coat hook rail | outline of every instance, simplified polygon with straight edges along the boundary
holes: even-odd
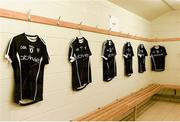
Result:
[[[13,19],[25,21],[30,20],[30,22],[38,23],[43,24],[55,26],[67,28],[74,29],[79,29],[79,24],[74,23],[65,21],[62,20],[57,22],[57,19],[54,19],[40,16],[34,15],[30,15],[30,12],[28,16],[27,17],[27,13],[18,12],[10,10],[0,8],[0,17],[9,18],[9,19]],[[80,28],[81,30],[91,32],[103,34],[108,35],[120,37],[132,39],[137,40],[152,42],[156,42],[175,41],[180,41],[180,38],[167,38],[163,39],[159,38],[157,39],[141,37],[142,36],[136,36],[128,34],[123,33],[121,32],[109,31],[108,29],[104,29],[90,26],[85,25],[81,25]]]

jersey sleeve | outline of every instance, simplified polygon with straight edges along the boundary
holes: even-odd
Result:
[[[69,47],[69,51],[68,58],[69,62],[74,62],[75,61],[74,52],[72,44],[71,43]]]
[[[88,42],[87,43],[87,52],[89,55],[90,57],[92,55],[91,50],[90,50]]]
[[[106,42],[104,42],[102,48],[102,58],[106,60],[108,59],[107,54],[105,50],[106,50]]]
[[[140,57],[141,57],[140,50],[140,45],[137,50],[137,56]]]
[[[50,60],[47,49],[47,47],[45,45],[43,52],[43,63],[45,64],[49,64],[49,60]]]
[[[165,47],[163,47],[164,53],[164,55],[168,55],[167,54]]]
[[[144,48],[145,57],[146,56],[148,56],[147,50]]]
[[[113,44],[114,48],[114,54],[117,55],[116,48],[115,49],[115,44]]]
[[[126,51],[126,43],[123,47],[123,57],[127,58],[126,57],[126,54],[127,56]]]
[[[134,56],[134,52],[132,46],[131,47],[131,55]]]
[[[152,54],[153,50],[153,49],[152,47],[150,51],[150,56],[154,55]]]
[[[10,63],[13,63],[15,61],[16,55],[16,50],[17,52],[16,47],[16,46],[14,38],[12,38],[9,43],[5,57]]]

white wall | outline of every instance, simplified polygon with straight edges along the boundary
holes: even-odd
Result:
[[[159,17],[151,22],[151,27],[152,37],[167,38],[172,38],[179,37],[180,33],[180,10],[175,10],[177,11],[172,11],[165,14]]]
[[[0,120],[69,120],[74,119],[100,106],[108,104],[116,99],[127,95],[134,91],[146,86],[153,82],[148,71],[143,74],[138,73],[136,53],[137,46],[141,43],[144,43],[149,52],[149,47],[147,43],[129,39],[116,37],[111,37],[116,45],[117,53],[117,67],[118,71],[117,76],[115,79],[108,83],[103,82],[102,77],[102,68],[101,49],[103,41],[107,39],[107,35],[105,35],[87,32],[82,32],[85,37],[89,40],[89,44],[92,52],[91,62],[92,68],[92,83],[83,90],[78,92],[73,92],[71,89],[71,66],[67,59],[68,50],[71,39],[78,34],[77,30],[68,29],[33,23],[19,21],[10,19],[0,18],[0,85]],[[36,0],[32,1],[16,0],[0,0],[0,8],[15,10],[17,11],[26,12],[30,9],[32,14],[54,18],[61,16],[63,20],[74,22],[78,23],[83,20],[83,24],[94,26],[98,25],[101,28],[108,28],[108,16],[111,15],[118,17],[120,21],[120,30],[127,33],[137,34],[142,36],[149,37],[150,35],[150,23],[147,21],[129,12],[114,5],[105,0]],[[25,107],[20,106],[12,103],[12,93],[14,84],[12,67],[4,58],[5,51],[10,38],[23,32],[40,35],[46,42],[51,60],[49,65],[45,68],[44,91],[44,101]],[[134,73],[130,78],[124,77],[124,64],[122,56],[122,50],[123,44],[127,41],[131,41],[135,52],[134,63]],[[150,67],[149,58],[147,60],[147,70],[149,71]]]

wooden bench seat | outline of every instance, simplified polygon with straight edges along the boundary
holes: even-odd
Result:
[[[180,90],[180,86],[178,85],[166,84],[162,84],[163,89],[166,89],[164,88],[169,89]]]
[[[124,114],[128,111],[132,109],[134,109],[135,114],[136,112],[136,106],[144,101],[148,99],[155,94],[161,89],[161,85],[159,84],[152,84],[147,87],[144,88],[121,99],[119,99],[113,102],[112,103],[98,109],[77,119],[75,120],[82,121],[100,121],[105,120],[109,121],[118,119],[122,118]]]

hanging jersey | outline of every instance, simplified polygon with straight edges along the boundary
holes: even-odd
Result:
[[[133,70],[132,63],[134,54],[133,49],[130,42],[128,42],[124,45],[123,50],[123,54],[125,65],[125,75],[127,76],[131,76],[132,72],[133,74]]]
[[[137,54],[138,56],[138,69],[139,73],[142,73],[146,71],[145,62],[145,57],[147,56],[147,52],[143,44],[140,44],[138,48]]]
[[[103,50],[102,54],[103,52],[102,58],[103,56],[103,80],[105,81],[109,81],[113,79],[117,74],[116,67],[116,62],[115,58],[116,54],[116,51],[114,43],[113,44],[112,40],[107,40],[103,45]]]
[[[72,89],[76,91],[80,90],[86,87],[91,81],[91,68],[90,61],[89,57],[91,56],[91,52],[89,48],[88,41],[83,37],[81,38],[76,38],[71,44],[69,50],[69,61],[71,62],[72,66]]]
[[[47,51],[46,46],[43,40],[36,35],[36,36],[27,35],[24,33],[15,37],[10,41],[6,56],[5,57],[12,63],[13,71],[14,69],[15,87],[15,102],[22,105],[25,105],[37,102],[43,100],[43,82],[44,66],[49,63],[49,57]]]
[[[165,69],[165,57],[167,54],[165,47],[159,45],[157,46],[153,46],[151,49],[151,51],[150,56],[151,54],[152,69],[154,71],[164,71]]]

